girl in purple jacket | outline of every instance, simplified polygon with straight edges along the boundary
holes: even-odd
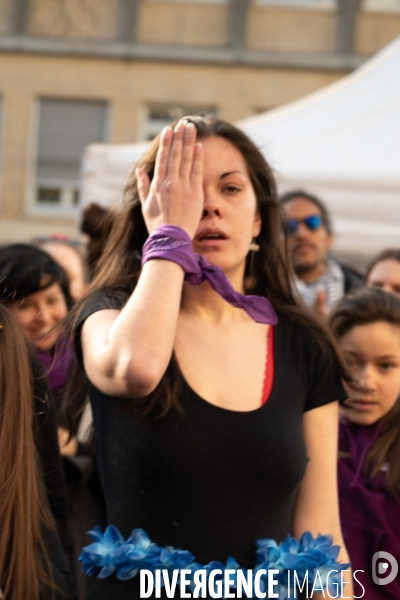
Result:
[[[397,563],[400,559],[400,321],[400,298],[376,288],[357,290],[341,300],[330,315],[330,325],[337,339],[354,380],[354,385],[345,384],[349,396],[342,405],[339,441],[339,494],[342,529],[355,577],[361,584],[355,583],[354,598],[363,597],[370,600],[400,599],[400,577]]]

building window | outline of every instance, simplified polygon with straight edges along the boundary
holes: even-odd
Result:
[[[379,10],[390,11],[396,11],[396,12],[400,11],[400,0],[364,0],[364,7],[368,10],[376,10],[381,11]]]
[[[335,8],[337,5],[337,0],[255,0],[256,5],[264,5],[287,6],[295,6],[319,8]]]
[[[216,4],[227,4],[229,0],[174,0],[175,2],[188,3],[186,4],[193,3]],[[156,1],[161,2],[159,1],[167,2],[171,2],[171,0],[149,0],[152,1]]]
[[[35,210],[60,213],[74,213],[79,197],[79,181],[81,157],[86,146],[91,143],[100,143],[106,140],[107,106],[106,102],[42,99],[39,108],[39,123],[34,202]]]
[[[217,116],[217,110],[215,107],[205,106],[193,106],[176,104],[167,106],[163,105],[149,105],[145,139],[150,141],[159,134],[162,130],[165,127],[175,120],[187,115],[206,115]]]

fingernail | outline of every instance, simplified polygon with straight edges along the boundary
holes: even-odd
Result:
[[[185,120],[180,120],[176,125],[174,130],[175,132],[183,130],[183,129],[186,125],[187,121]]]
[[[170,126],[166,126],[163,130],[162,134],[164,138],[167,137],[169,137],[171,134],[172,130]]]
[[[193,123],[189,122],[186,126],[185,135],[188,136],[192,135],[195,130],[195,127]]]

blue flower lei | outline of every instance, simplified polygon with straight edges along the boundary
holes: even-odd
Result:
[[[224,564],[215,560],[205,565],[196,562],[193,554],[186,550],[177,550],[170,546],[161,547],[152,542],[144,530],[134,529],[126,541],[117,528],[111,525],[106,528],[104,534],[97,525],[94,531],[87,532],[95,542],[82,549],[79,560],[82,564],[82,571],[90,576],[105,578],[115,574],[118,579],[127,580],[136,576],[141,569],[150,569],[153,573],[158,569],[166,569],[171,576],[174,570],[186,569],[191,571],[191,583],[189,587],[194,588],[193,577],[196,570],[203,569],[208,573],[214,569],[220,569],[223,575],[224,570],[230,569],[236,572],[243,570],[232,556]],[[273,578],[279,582],[275,590],[279,595],[279,600],[286,600],[288,596],[288,581],[291,572],[295,570],[300,583],[305,579],[307,570],[310,578],[308,584],[310,593],[318,571],[319,575],[318,581],[322,584],[324,591],[335,594],[341,583],[341,571],[347,569],[350,565],[335,562],[341,547],[332,544],[332,536],[318,535],[315,539],[310,532],[305,532],[299,540],[289,536],[279,545],[272,539],[256,540],[256,549],[257,563],[253,571],[253,578],[259,569],[266,569],[267,575],[261,577],[260,588],[262,592],[268,590],[268,569],[276,569],[280,573]],[[331,571],[337,571],[328,577]]]

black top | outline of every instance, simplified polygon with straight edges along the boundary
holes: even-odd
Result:
[[[275,371],[273,388],[267,403],[254,411],[240,412],[220,408],[199,397],[185,381],[179,397],[182,413],[172,408],[164,418],[145,417],[140,420],[128,413],[129,401],[105,395],[89,382],[89,395],[92,403],[98,463],[106,500],[109,523],[117,526],[126,538],[135,527],[143,528],[156,543],[190,550],[201,563],[216,559],[225,560],[230,554],[244,566],[252,566],[255,561],[255,539],[273,538],[280,542],[293,532],[293,520],[297,490],[306,470],[307,456],[302,429],[302,415],[306,411],[346,397],[329,350],[323,351],[315,335],[281,317],[275,329]],[[80,329],[85,319],[94,312],[106,308],[122,306],[121,298],[99,300],[97,296],[87,303],[79,318],[76,333],[76,351],[81,362]]]
[[[339,262],[339,265],[343,273],[344,277],[344,290],[345,294],[354,289],[361,287],[363,284],[363,276],[359,272],[352,268]]]

